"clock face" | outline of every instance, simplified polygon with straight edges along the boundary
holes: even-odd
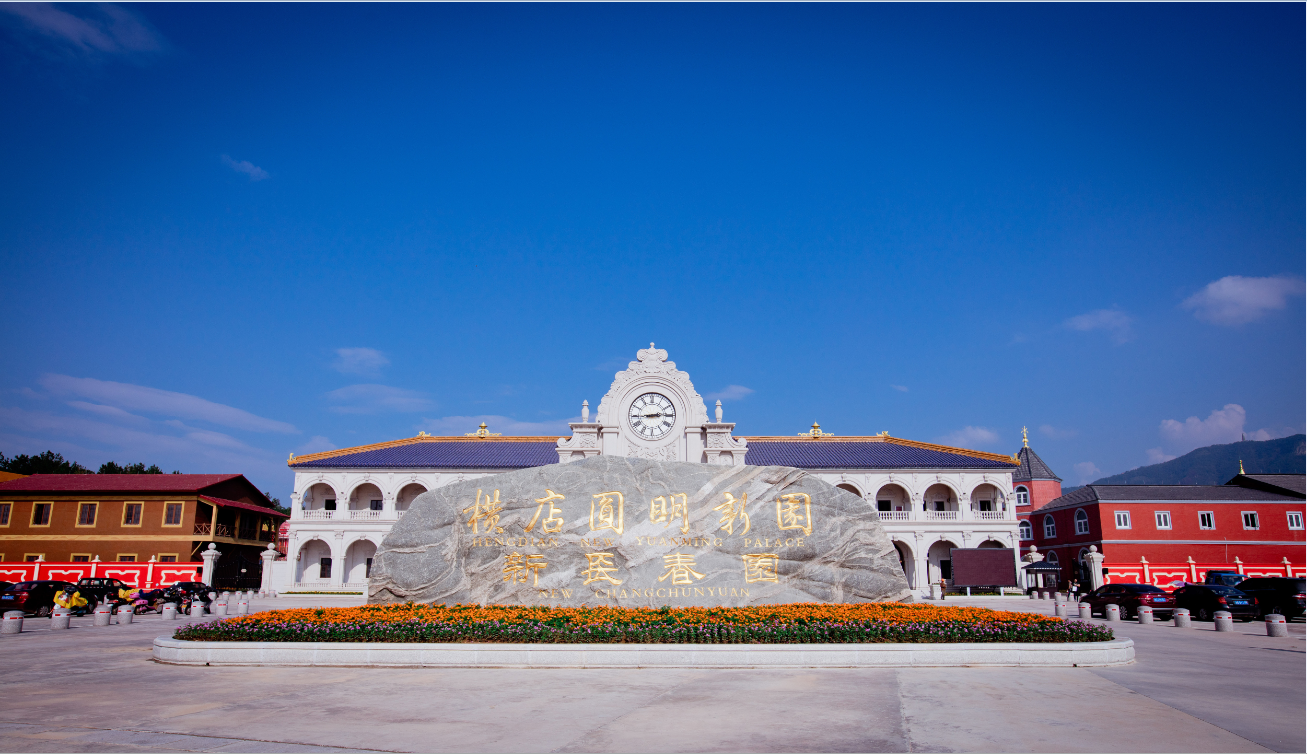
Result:
[[[629,411],[629,421],[632,428],[642,438],[653,440],[659,439],[667,435],[674,426],[676,417],[674,406],[669,399],[659,393],[647,393],[638,397],[631,405]]]

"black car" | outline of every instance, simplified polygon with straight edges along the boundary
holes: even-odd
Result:
[[[1276,613],[1290,619],[1304,615],[1304,589],[1306,578],[1272,577],[1252,577],[1240,583],[1239,590],[1257,598],[1260,616]]]
[[[39,617],[48,617],[53,613],[55,593],[65,589],[76,589],[75,585],[68,582],[49,580],[19,582],[0,594],[0,613],[12,610],[20,610],[27,614],[35,615]]]
[[[1176,601],[1176,607],[1189,609],[1194,618],[1201,621],[1211,621],[1216,611],[1223,610],[1230,612],[1232,616],[1246,622],[1258,617],[1259,613],[1256,599],[1236,588],[1217,584],[1188,584],[1172,593]]]
[[[1155,618],[1161,620],[1169,619],[1176,605],[1174,597],[1158,587],[1148,584],[1125,583],[1105,585],[1084,596],[1080,601],[1088,603],[1091,607],[1091,614],[1103,614],[1106,618],[1106,605],[1115,604],[1119,607],[1121,620],[1136,619],[1140,605],[1153,608]]]
[[[1248,577],[1236,571],[1222,570],[1213,570],[1206,573],[1204,585],[1221,585],[1225,586],[1236,587]]]
[[[81,578],[77,584],[77,588],[83,598],[88,601],[87,611],[92,612],[98,604],[108,604],[115,607],[123,602],[119,596],[119,590],[123,588],[135,588],[117,579],[111,578]]]

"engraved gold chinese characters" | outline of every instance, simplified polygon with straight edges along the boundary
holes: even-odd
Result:
[[[750,529],[750,519],[745,509],[748,501],[747,493],[737,500],[731,492],[724,492],[725,501],[713,509],[722,513],[722,517],[719,521],[719,530],[725,530],[729,534],[734,534],[733,528],[737,519],[742,519],[743,527],[739,535],[747,534]]]
[[[525,532],[531,532],[535,526],[545,505],[549,505],[549,515],[542,523],[542,533],[558,533],[562,531],[564,520],[557,515],[562,511],[553,505],[553,501],[561,501],[566,498],[550,489],[546,489],[547,496],[536,500],[538,507],[531,521],[525,528]]]
[[[612,574],[618,570],[613,562],[613,554],[608,552],[585,553],[588,563],[588,568],[580,574],[585,577],[584,586],[596,581],[606,581],[615,585],[620,585],[623,581],[613,578]]]
[[[504,529],[497,525],[500,518],[499,513],[504,509],[499,500],[500,490],[494,490],[493,499],[487,494],[483,504],[482,499],[482,490],[478,489],[476,500],[473,506],[463,509],[462,514],[472,513],[466,525],[472,528],[474,534],[478,533],[478,526],[482,525],[485,533],[503,533]]]
[[[744,563],[746,583],[769,582],[779,583],[778,572],[779,556],[774,553],[751,553],[742,555]]]
[[[653,498],[651,502],[650,521],[654,523],[663,523],[665,528],[679,516],[681,520],[681,534],[689,534],[689,518],[688,497],[686,493],[677,493],[667,496],[658,496]],[[670,511],[668,507],[670,497]]]
[[[672,585],[686,585],[694,583],[690,580],[691,575],[697,579],[704,579],[704,574],[697,572],[693,569],[695,565],[693,554],[676,553],[663,556],[666,572],[657,579],[660,583],[670,576]]]
[[[811,500],[809,495],[802,493],[780,495],[776,502],[778,527],[782,530],[802,530],[806,536],[812,535]]]
[[[501,570],[504,574],[503,581],[510,581],[515,578],[521,583],[525,583],[529,575],[534,575],[534,585],[538,586],[539,572],[548,566],[543,555],[535,554],[529,554],[524,556],[516,551],[505,557],[505,567]]]
[[[623,534],[623,496],[621,492],[613,491],[592,495],[592,508],[590,516],[590,531],[596,531],[604,529],[611,529],[619,535]]]

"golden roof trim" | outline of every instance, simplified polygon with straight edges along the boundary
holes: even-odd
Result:
[[[491,436],[487,437],[467,436],[435,436],[424,434],[418,436],[383,442],[351,447],[291,457],[286,464],[291,467],[304,463],[358,453],[428,442],[483,443],[508,442],[547,442],[555,445],[560,438],[556,436]]]
[[[870,436],[839,436],[821,437],[799,436],[752,436],[742,437],[748,442],[793,442],[797,443],[854,442],[886,442],[899,445],[956,454],[1020,466],[1020,461],[1016,456],[1000,454],[897,438],[882,434]]]

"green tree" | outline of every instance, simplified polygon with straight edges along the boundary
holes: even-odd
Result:
[[[38,455],[30,456],[22,454],[9,458],[0,452],[0,470],[23,475],[42,474],[88,474],[93,472],[78,463],[65,460],[61,454],[49,450]]]
[[[143,463],[138,463],[121,466],[111,460],[101,465],[98,474],[164,474],[158,465],[152,465],[147,468]]]

